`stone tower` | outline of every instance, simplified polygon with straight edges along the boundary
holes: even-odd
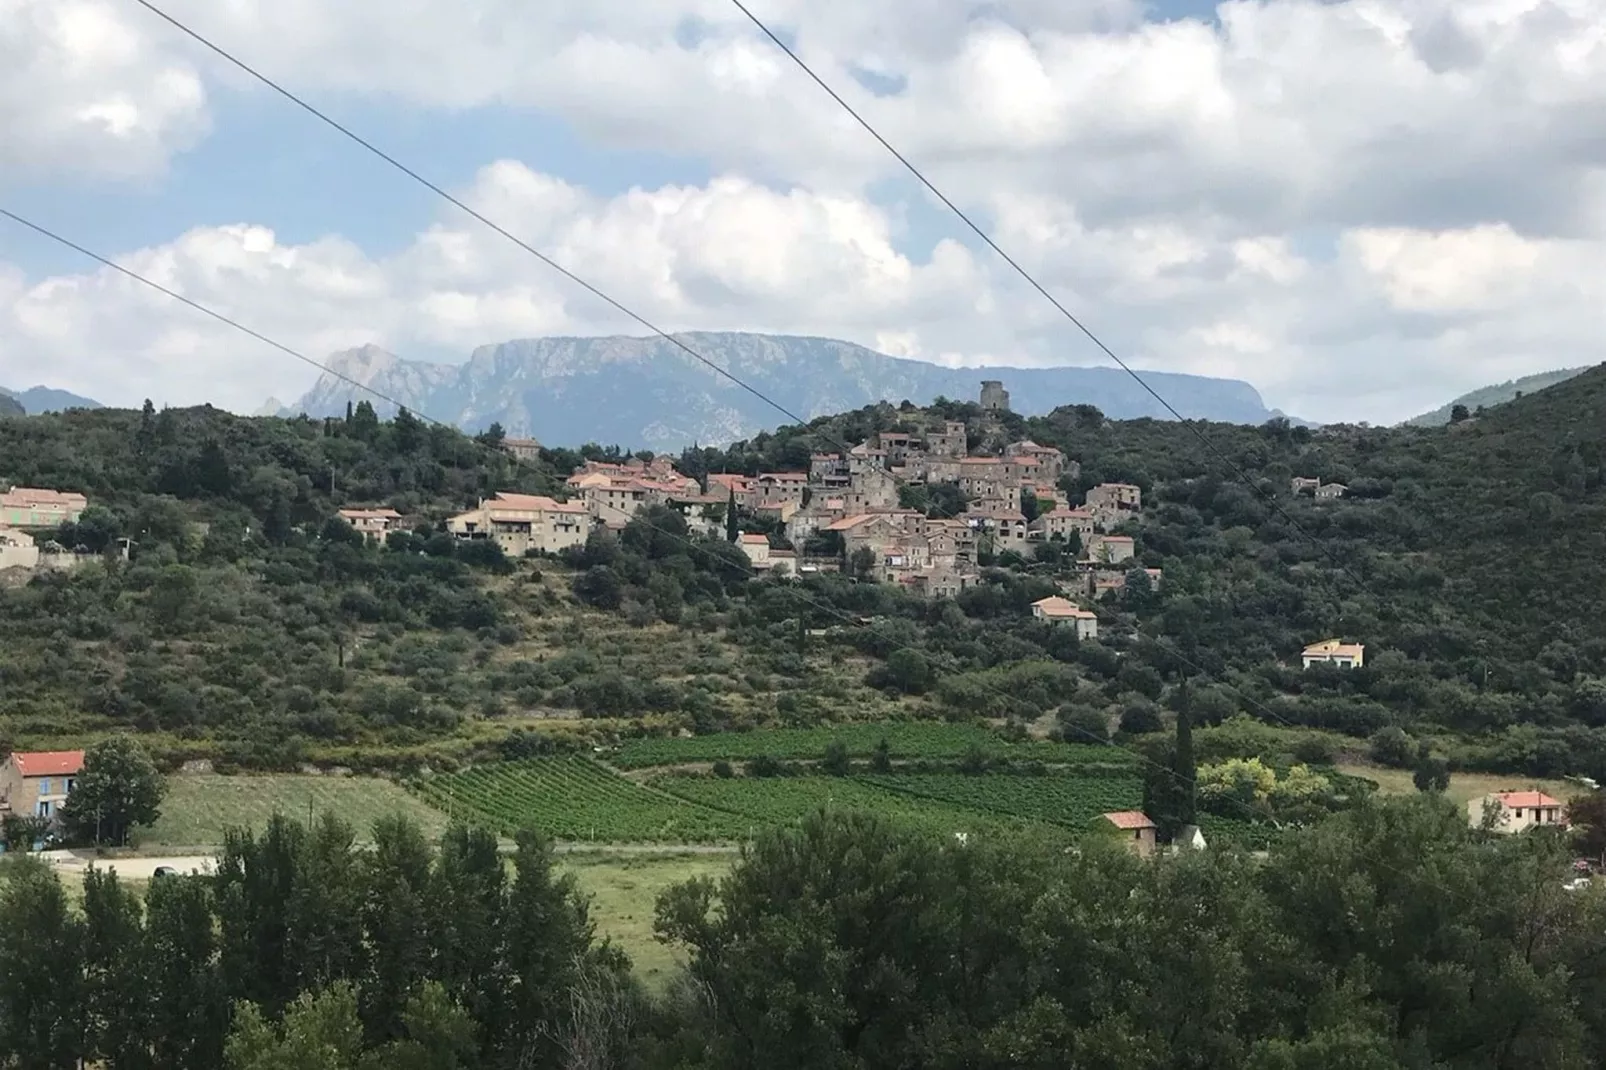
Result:
[[[995,380],[984,380],[981,385],[980,400],[981,408],[987,412],[1009,412],[1009,396],[1001,381]]]

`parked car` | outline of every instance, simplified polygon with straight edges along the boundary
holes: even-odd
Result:
[[[157,866],[153,872],[153,879],[157,879],[166,877],[177,876],[178,872],[174,867],[168,866]]]

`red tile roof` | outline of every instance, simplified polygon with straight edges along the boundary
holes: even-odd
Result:
[[[82,771],[84,759],[84,750],[53,752],[14,752],[10,757],[23,777],[35,777],[75,775]]]
[[[1140,811],[1123,811],[1102,814],[1102,817],[1118,828],[1126,830],[1153,829],[1159,827],[1147,815]]]
[[[1515,808],[1524,807],[1559,807],[1563,805],[1560,801],[1542,792],[1534,791],[1498,792],[1496,796],[1504,806]]]

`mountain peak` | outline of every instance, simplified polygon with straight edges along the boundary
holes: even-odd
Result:
[[[1003,379],[1022,415],[1042,415],[1063,404],[1091,403],[1112,418],[1169,417],[1145,390],[1117,369],[1100,367],[952,368],[883,354],[854,343],[829,338],[729,332],[687,332],[673,336],[703,359],[666,338],[622,336],[525,338],[477,347],[465,363],[452,365],[410,362],[372,345],[336,354],[312,391],[290,407],[314,416],[343,414],[348,401],[370,396],[342,376],[377,393],[409,409],[473,432],[497,421],[511,434],[530,434],[544,441],[606,443],[673,451],[693,442],[722,445],[790,421],[786,413],[804,420],[880,402],[927,404],[937,397],[975,399],[983,379]],[[1259,425],[1273,415],[1247,382],[1147,371],[1144,379],[1185,417]],[[768,403],[720,373],[724,371],[774,403]]]
[[[401,358],[373,343],[337,352],[329,357],[325,367],[330,371],[366,384],[373,378],[382,375],[401,362]]]

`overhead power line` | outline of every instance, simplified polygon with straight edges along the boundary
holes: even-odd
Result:
[[[386,151],[172,15],[148,0],[133,0],[183,34],[524,251],[564,277],[790,419],[794,424],[805,425],[803,418],[631,308],[567,268]],[[1205,443],[1243,482],[1258,491],[1248,476],[1049,293],[886,140],[741,2],[732,0],[743,13],[960,218],[1171,413]],[[139,277],[119,265],[7,212],[7,216],[53,238],[121,273],[135,277],[178,300],[364,390],[400,409],[400,403],[320,363],[163,287]],[[1203,671],[1168,644],[1138,633],[1182,663]],[[1317,541],[1274,501],[1275,509],[1307,538]],[[1286,721],[1240,690],[1239,695],[1286,726]],[[849,447],[826,433],[817,437],[845,453]],[[1356,578],[1342,562],[1332,558],[1337,566]],[[900,486],[907,483],[886,470]],[[1317,542],[1331,556],[1331,550]]]
[[[147,0],[134,1],[210,51],[377,157],[409,178],[454,206],[595,297],[790,419],[800,425],[807,423],[804,419],[650,320],[578,275],[403,162],[192,28]]]
[[[401,411],[405,406],[395,398],[339,372],[327,365],[227,315],[181,294],[76,242],[53,230],[0,206],[0,215],[42,236],[93,260],[135,282],[170,298],[232,329],[239,331],[264,344],[340,379]],[[1180,779],[1175,771],[1138,750],[1107,739],[1099,739],[1078,726],[1070,725],[1070,729],[1095,742],[1123,752],[1175,779]],[[794,591],[794,595],[801,603],[858,629],[875,632],[875,625],[864,625],[857,617],[835,606]],[[1185,665],[1207,676],[1208,671],[1156,638],[1138,633],[1139,638],[1149,641]],[[638,515],[637,520],[652,530],[694,549],[696,545],[690,538],[658,526]],[[477,440],[473,443],[502,460],[511,459],[516,468],[527,462]],[[1228,687],[1235,691],[1248,703],[1279,720],[1283,720],[1251,696],[1229,683]],[[453,426],[426,413],[416,412],[418,418],[429,424],[444,427]],[[1245,804],[1238,804],[1250,818],[1259,819],[1269,816]],[[904,644],[895,648],[917,650],[921,648]],[[952,670],[959,663],[950,661],[946,667]]]
[[[1190,430],[1197,439],[1243,483],[1266,500],[1278,514],[1359,586],[1366,586],[1345,563],[1336,556],[1328,545],[1303,527],[1273,496],[1266,493],[1194,423],[1184,418],[1176,408],[1002,247],[977,223],[886,138],[804,60],[797,51],[776,33],[741,0],[731,0],[732,4],[764,35],[908,171],[921,185],[947,208],[1027,283],[1173,417]]]

